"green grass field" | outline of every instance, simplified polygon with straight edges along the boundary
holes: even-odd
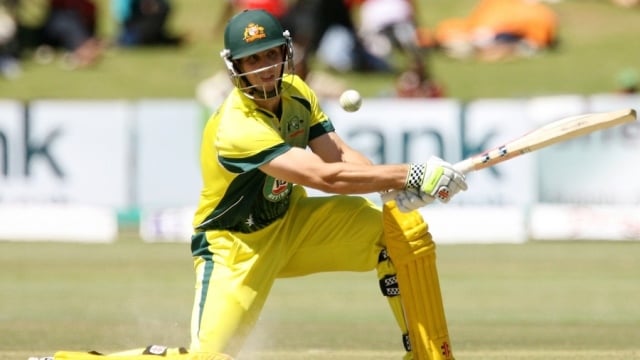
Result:
[[[633,242],[569,242],[563,243],[530,243],[523,245],[447,245],[438,247],[438,266],[451,337],[457,359],[485,360],[510,359],[640,359],[640,285],[640,244]],[[0,310],[0,359],[11,360],[63,350],[83,350],[116,351],[156,344],[187,346],[193,282],[188,244],[145,244],[133,237],[127,237],[112,245],[97,245],[0,242]],[[277,282],[269,301],[241,359],[400,359],[402,352],[396,325],[371,273],[320,274]]]
[[[448,96],[465,100],[492,97],[520,97],[565,93],[589,94],[615,91],[618,85],[616,78],[621,70],[630,68],[640,72],[640,48],[637,37],[640,32],[640,11],[617,8],[607,0],[565,0],[551,5],[557,12],[560,25],[560,45],[557,50],[531,59],[494,63],[482,63],[474,61],[455,61],[435,51],[429,61],[437,80],[444,84]],[[175,31],[189,33],[190,45],[180,49],[124,49],[112,48],[96,68],[84,71],[69,71],[61,69],[58,62],[42,65],[29,60],[25,61],[23,77],[15,81],[0,80],[0,97],[23,99],[46,98],[127,98],[166,97],[193,98],[197,83],[224,67],[219,57],[222,35],[212,30],[220,15],[221,1],[175,0],[175,11],[171,25]],[[442,19],[467,16],[478,0],[431,0],[417,2],[422,25],[432,28]],[[348,73],[340,76],[367,97],[380,96],[393,90],[394,75]],[[99,33],[106,39],[112,39],[115,29],[108,17],[108,2],[99,2],[104,9]],[[398,65],[401,69],[403,58],[398,57]]]

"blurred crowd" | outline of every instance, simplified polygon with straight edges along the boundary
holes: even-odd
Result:
[[[396,75],[395,95],[403,97],[443,97],[443,90],[433,77],[428,64],[430,47],[422,46],[418,38],[417,1],[409,0],[301,0],[297,1],[277,0],[228,0],[214,28],[214,32],[221,33],[227,20],[234,14],[244,9],[265,9],[280,20],[284,28],[290,30],[294,43],[295,72],[307,81],[320,97],[338,97],[348,86],[337,74],[349,72],[368,73],[385,73]],[[223,97],[228,87],[225,73],[221,71],[200,84],[197,93],[201,101],[213,106]],[[394,58],[399,53],[400,59]]]
[[[18,77],[21,72],[20,62],[26,55],[33,55],[37,62],[51,62],[56,52],[63,52],[63,65],[70,69],[89,67],[100,61],[108,43],[97,34],[99,3],[93,0],[0,0],[0,75],[9,79]],[[169,0],[110,0],[111,16],[118,26],[118,32],[116,42],[118,46],[167,45],[173,46],[181,44],[183,38],[167,33],[166,24],[172,8]]]
[[[322,96],[337,96],[347,87],[338,74],[349,72],[394,74],[396,80],[393,89],[398,97],[441,97],[446,95],[445,87],[434,75],[429,64],[431,53],[438,51],[452,58],[488,61],[530,57],[542,51],[555,49],[558,43],[558,17],[548,3],[560,0],[480,0],[462,17],[448,18],[434,24],[421,24],[419,2],[415,0],[222,0],[224,8],[213,21],[214,36],[219,39],[226,22],[233,14],[243,9],[262,8],[274,14],[292,34],[295,44],[296,71]],[[167,31],[169,17],[174,9],[170,0],[112,0],[102,3],[95,0],[0,0],[0,78],[15,79],[21,74],[21,60],[30,55],[38,62],[51,62],[56,54],[62,53],[62,64],[69,69],[87,68],[99,62],[108,46],[134,47],[141,46],[182,46],[185,42],[185,36]],[[220,93],[226,89],[226,75],[216,74],[200,83],[198,91],[205,102],[214,103]],[[98,10],[109,9],[111,18],[117,25],[116,37],[107,42],[97,34]],[[638,5],[638,0],[611,0],[617,5],[629,7]]]
[[[339,78],[320,71],[311,71],[311,59],[323,64],[333,73],[356,72],[398,73],[397,92],[403,96],[417,96],[436,97],[442,95],[442,89],[435,84],[427,65],[427,48],[421,46],[417,38],[416,8],[413,0],[226,0],[214,30],[218,36],[231,15],[243,9],[263,8],[277,16],[292,33],[295,40],[297,70],[299,74],[323,90],[321,95],[336,96],[344,89]],[[181,46],[185,37],[167,32],[167,23],[173,9],[170,0],[112,0],[106,5],[95,0],[0,0],[0,76],[10,79],[20,77],[22,60],[29,56],[41,63],[52,62],[58,54],[63,54],[61,63],[68,69],[88,68],[99,62],[109,46],[133,47],[138,46]],[[97,27],[101,9],[109,9],[111,18],[117,25],[117,33],[114,39],[103,39],[98,34]],[[390,58],[397,48],[406,56],[407,61],[398,69]]]
[[[346,88],[339,78],[328,76],[309,65],[312,59],[330,69],[331,73],[358,72],[382,72],[396,74],[394,96],[407,98],[432,98],[446,96],[445,86],[432,72],[429,59],[434,51],[441,51],[452,58],[494,61],[518,57],[529,57],[541,51],[554,48],[557,42],[557,32],[558,22],[554,11],[541,0],[479,0],[467,17],[446,19],[430,26],[420,23],[422,9],[418,8],[419,2],[412,0],[228,0],[226,9],[218,21],[214,31],[220,32],[226,22],[233,13],[250,8],[261,8],[270,12],[280,20],[286,29],[291,30],[295,44],[296,70],[322,96],[337,96]],[[199,93],[205,102],[213,104],[224,95],[224,77],[222,73],[215,75],[200,85]]]

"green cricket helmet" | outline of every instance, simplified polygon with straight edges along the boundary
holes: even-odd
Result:
[[[285,73],[293,73],[293,47],[289,31],[284,30],[276,18],[264,10],[245,10],[231,18],[226,26],[224,34],[224,48],[220,54],[224,61],[233,84],[251,98],[266,99],[278,96],[282,90],[282,79]],[[236,64],[236,60],[276,47],[283,47],[283,57],[282,62],[267,67],[252,71],[252,75],[281,65],[282,69],[276,88],[270,90],[266,90],[250,83],[246,77],[247,73],[241,73]]]

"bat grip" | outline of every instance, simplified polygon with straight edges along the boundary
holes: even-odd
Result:
[[[466,174],[474,170],[474,166],[472,161],[470,158],[463,160],[456,163],[453,166],[456,170],[464,174]]]

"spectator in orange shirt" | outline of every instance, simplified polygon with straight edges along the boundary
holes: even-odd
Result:
[[[557,16],[551,8],[537,0],[481,0],[467,18],[454,18],[442,21],[435,29],[435,42],[449,55],[460,58],[473,56],[485,60],[498,60],[514,56],[526,56],[531,55],[541,50],[554,47],[557,41]]]

